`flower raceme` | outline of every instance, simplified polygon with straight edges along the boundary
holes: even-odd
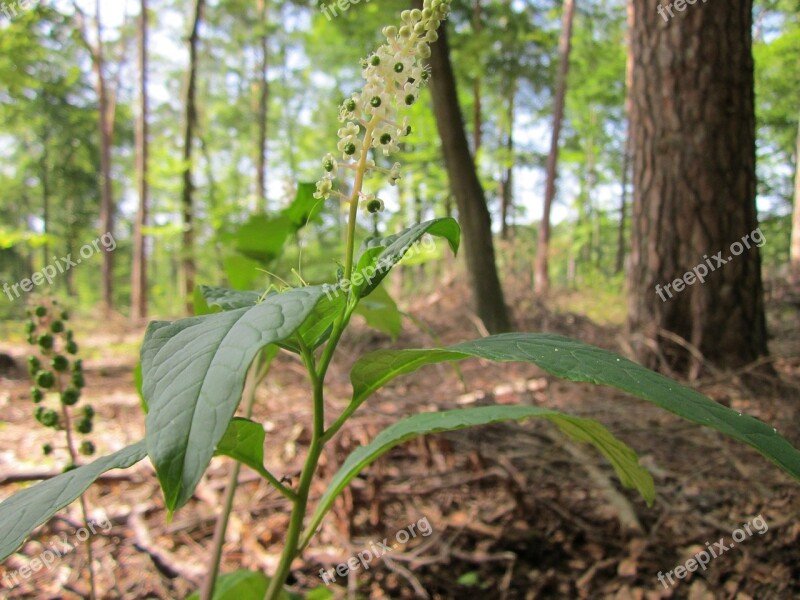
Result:
[[[375,173],[384,174],[392,186],[400,178],[400,164],[396,163],[389,169],[379,167],[368,156],[370,149],[380,149],[386,157],[398,150],[398,141],[412,132],[406,116],[400,122],[397,111],[413,104],[418,97],[421,87],[429,80],[429,72],[423,62],[431,55],[430,44],[438,38],[436,31],[450,9],[450,0],[424,0],[423,9],[404,10],[401,14],[401,27],[388,26],[381,31],[388,41],[362,61],[362,75],[366,83],[362,90],[345,99],[340,108],[339,119],[344,125],[338,130],[339,141],[337,147],[342,162],[329,152],[323,159],[324,176],[318,183],[314,198],[327,199],[332,195],[350,203],[361,200],[368,212],[382,211],[383,203],[372,194],[362,192],[364,179]],[[356,173],[352,194],[348,197],[335,190],[333,184],[339,168],[352,170]]]

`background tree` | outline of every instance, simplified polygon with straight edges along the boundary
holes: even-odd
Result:
[[[719,251],[727,261],[731,245],[757,228],[753,59],[751,52],[752,0],[734,0],[722,11],[696,4],[666,23],[648,1],[634,0],[633,41],[632,137],[634,144],[634,188],[629,327],[635,335],[636,358],[646,364],[699,375],[703,365],[687,349],[664,335],[665,331],[683,338],[701,352],[705,359],[720,367],[735,368],[767,354],[760,253],[755,245],[708,275],[707,279],[661,300],[655,286],[665,286]]]
[[[144,319],[147,314],[147,268],[144,230],[147,224],[148,200],[147,164],[148,160],[148,122],[147,69],[147,0],[141,0],[138,31],[139,107],[136,126],[136,142],[137,182],[139,201],[134,223],[131,295],[131,316],[135,319]]]

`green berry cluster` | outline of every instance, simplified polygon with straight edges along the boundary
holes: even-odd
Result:
[[[72,330],[68,328],[69,314],[60,308],[56,300],[43,303],[28,311],[29,320],[26,324],[27,342],[36,348],[27,361],[28,371],[34,384],[31,388],[31,399],[35,405],[34,418],[44,426],[58,430],[65,430],[68,421],[78,434],[86,435],[92,432],[95,412],[92,406],[85,404],[79,412],[75,406],[81,400],[81,391],[85,384],[82,360],[75,357],[79,349]],[[90,440],[82,440],[77,450],[82,455],[89,456],[94,454],[95,446]],[[49,395],[58,396],[61,405],[59,410],[46,406]],[[54,452],[54,446],[48,443],[43,446],[43,453],[48,456]],[[70,455],[74,454],[75,448],[70,448]],[[71,438],[69,434],[67,438],[69,445]]]

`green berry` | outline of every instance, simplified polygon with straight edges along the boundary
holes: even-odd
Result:
[[[86,419],[91,419],[94,417],[95,413],[93,406],[89,405],[85,405],[83,408],[83,413]]]
[[[59,320],[56,320],[51,323],[50,328],[51,332],[57,334],[63,332],[65,328],[64,325],[63,321]]]
[[[349,155],[353,155],[356,151],[356,147],[354,143],[349,143],[345,146],[344,150],[345,154]]]
[[[42,420],[44,413],[47,409],[43,406],[42,405],[38,405],[35,410],[34,412],[34,416],[35,418],[38,422],[42,422]]]
[[[65,321],[69,320],[69,313],[66,311],[62,311],[60,315],[61,320]]]
[[[55,427],[58,425],[59,421],[58,413],[55,410],[49,409],[43,412],[41,416],[41,423],[46,427]]]
[[[381,61],[380,57],[376,55],[373,55],[370,62],[373,66],[377,66],[380,65]]]
[[[373,214],[379,212],[383,210],[384,204],[382,200],[378,199],[373,199],[368,202],[367,207],[368,212]]]
[[[84,434],[88,434],[92,432],[93,427],[92,420],[85,418],[81,420],[76,424],[76,429],[79,433]]]
[[[31,397],[34,403],[40,403],[44,398],[44,393],[37,387],[31,387]]]
[[[51,444],[47,443],[42,446],[42,450],[44,455],[49,455],[53,453],[53,447]]]
[[[47,389],[51,388],[55,383],[55,377],[53,373],[49,371],[41,370],[35,375],[35,382],[39,387]]]
[[[69,360],[64,356],[59,354],[54,356],[51,362],[51,366],[55,371],[60,372],[66,372],[69,368]]]
[[[422,73],[421,77],[423,82],[427,82],[429,80],[430,76],[430,72],[426,70],[423,70]]]
[[[76,372],[82,372],[82,359],[76,359],[73,364],[73,371]]]
[[[71,378],[71,382],[74,387],[80,389],[85,387],[85,379],[81,373],[75,372]]]
[[[378,96],[374,96],[370,101],[371,105],[376,108],[381,106],[382,101],[380,97]]]
[[[29,356],[27,360],[29,374],[32,376],[36,374],[41,368],[41,363],[38,357],[34,356]]]
[[[401,73],[404,69],[404,65],[401,63],[399,62],[394,65],[394,71],[398,73]]]
[[[54,343],[54,339],[52,335],[48,333],[44,334],[38,335],[37,342],[41,349],[44,351],[52,349]]]
[[[71,330],[67,330],[65,334],[66,339],[68,340],[72,340],[74,335],[73,331]]]
[[[35,308],[34,313],[37,317],[43,317],[47,314],[47,310],[44,306],[40,305]]]
[[[352,99],[348,99],[345,103],[345,107],[348,112],[352,112],[356,109],[357,103],[356,105],[356,101],[351,98]]]
[[[62,392],[61,397],[61,401],[64,405],[71,406],[76,404],[80,398],[80,391],[73,387],[69,387]]]
[[[87,456],[93,455],[95,452],[95,446],[91,441],[87,440],[83,441],[79,449],[80,454]]]
[[[405,98],[405,104],[410,106],[411,105],[415,102],[415,98],[413,94],[407,94]]]
[[[392,139],[391,135],[387,133],[385,133],[381,135],[380,140],[381,144],[385,145],[390,143]]]
[[[334,167],[334,161],[330,159],[327,159],[323,161],[323,167],[325,171],[329,172],[333,171]]]
[[[36,329],[36,325],[33,321],[29,321],[27,322],[26,323],[26,332],[29,336],[30,335],[34,333]]]
[[[410,125],[406,127],[405,135],[407,136],[411,134],[412,130],[412,129]]]
[[[66,345],[66,351],[71,354],[77,354],[78,350],[78,344],[72,340],[69,340]]]

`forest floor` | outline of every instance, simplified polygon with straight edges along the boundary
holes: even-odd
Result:
[[[651,509],[632,491],[622,488],[609,465],[593,449],[570,442],[546,422],[528,421],[438,435],[400,445],[358,477],[339,500],[293,572],[290,583],[300,592],[325,587],[319,574],[388,539],[391,551],[326,588],[338,598],[526,599],[541,598],[675,599],[800,599],[800,488],[787,475],[747,446],[691,424],[615,390],[559,381],[533,366],[472,360],[460,363],[463,385],[452,365],[435,365],[393,382],[365,404],[325,451],[311,498],[316,500],[345,456],[398,418],[419,412],[496,403],[534,404],[595,418],[635,449],[655,480],[658,497]],[[92,535],[97,586],[104,599],[184,598],[201,583],[231,461],[216,458],[192,501],[167,524],[161,493],[148,461],[99,481],[86,495],[93,521],[111,525]],[[143,332],[122,319],[76,325],[76,337],[85,349],[86,399],[98,409],[93,438],[101,455],[116,450],[143,437],[143,415],[131,373]],[[771,423],[795,445],[800,446],[800,326],[797,307],[775,298],[769,301],[772,364],[784,383],[765,377],[744,387],[740,374],[732,373],[694,382],[696,388],[723,404]],[[0,598],[77,599],[87,594],[86,556],[74,537],[82,522],[78,504],[58,514],[0,568]],[[328,379],[328,415],[340,411],[349,399],[348,367],[361,353],[381,347],[415,347],[460,341],[481,335],[463,300],[469,295],[463,283],[450,283],[434,292],[417,294],[407,307],[441,337],[436,342],[408,320],[400,339],[394,342],[359,323],[346,336]],[[274,474],[296,479],[309,438],[310,406],[301,363],[285,353],[276,360],[269,381],[260,387],[254,417],[267,428],[266,462]],[[287,503],[244,467],[225,547],[223,570],[275,568],[288,520]],[[39,448],[52,437],[52,431],[34,426],[25,372],[0,372],[0,497],[6,497],[25,484],[9,483],[8,476],[58,471],[65,457],[43,457]],[[527,289],[508,290],[519,330],[556,332],[620,352],[621,327],[614,322],[600,324],[566,310],[585,299],[561,292],[550,311],[531,301]],[[9,589],[3,582],[4,574],[20,569],[55,539],[66,536],[76,547],[56,563]],[[700,570],[665,586],[657,579],[722,539],[729,549]],[[0,349],[24,364],[25,346],[0,342]],[[395,548],[391,541],[414,523],[417,535]],[[740,543],[731,541],[735,531],[748,523],[751,531]]]

